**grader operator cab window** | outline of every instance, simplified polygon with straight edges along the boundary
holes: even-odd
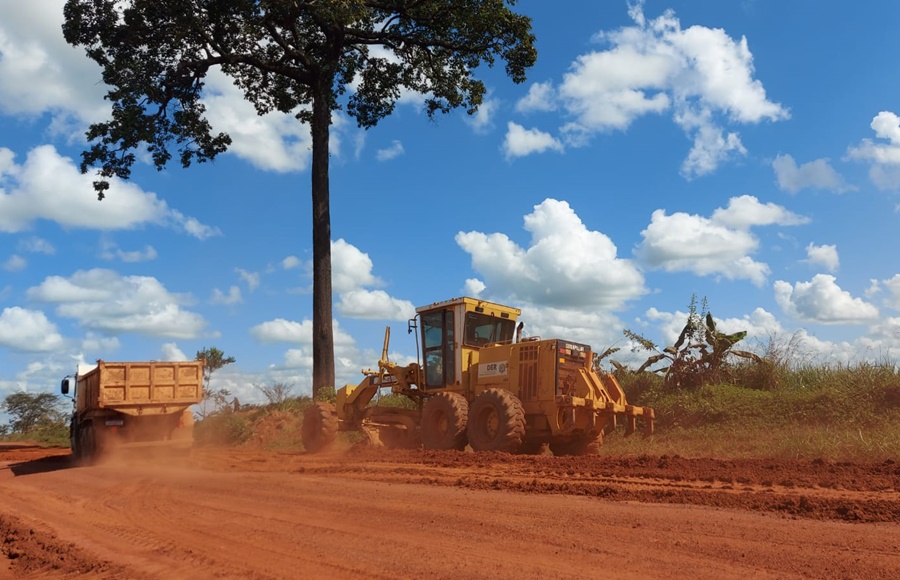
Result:
[[[438,388],[451,384],[456,382],[454,342],[454,318],[452,310],[441,310],[426,313],[422,315],[422,325],[426,382],[426,388]]]
[[[515,330],[515,322],[511,320],[476,312],[466,312],[464,343],[469,346],[484,346],[488,344],[503,343],[511,343]]]

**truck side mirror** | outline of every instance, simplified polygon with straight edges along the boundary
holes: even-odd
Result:
[[[64,395],[68,395],[70,391],[70,384],[71,378],[67,377],[62,379],[60,387],[61,393]]]

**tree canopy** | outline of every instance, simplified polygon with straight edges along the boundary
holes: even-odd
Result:
[[[59,408],[60,400],[57,395],[45,392],[39,393],[16,392],[7,396],[1,406],[11,417],[9,428],[10,432],[22,434],[29,433],[38,429],[60,425],[65,422],[65,413]]]
[[[208,347],[201,350],[197,351],[195,359],[204,361],[202,398],[202,403],[200,409],[200,418],[206,418],[210,412],[207,408],[207,403],[212,400],[215,411],[221,408],[226,404],[227,397],[231,395],[230,390],[224,387],[214,391],[211,389],[210,384],[212,374],[226,365],[236,362],[236,359],[232,356],[226,356],[224,352],[216,347]]]
[[[96,191],[102,200],[112,177],[129,179],[139,149],[146,147],[157,169],[162,169],[175,154],[184,167],[213,159],[231,144],[230,135],[214,131],[204,114],[203,92],[206,75],[215,68],[229,76],[261,115],[275,111],[293,115],[310,126],[312,139],[313,262],[313,391],[334,385],[328,156],[329,130],[333,112],[341,108],[363,128],[370,128],[392,112],[403,88],[421,93],[429,116],[463,106],[470,115],[481,105],[486,86],[474,76],[479,66],[503,59],[507,75],[518,84],[537,59],[530,19],[513,11],[514,0],[66,0],[63,32],[69,44],[85,46],[87,55],[101,66],[112,107],[111,119],[92,125],[86,134],[91,145],[82,155],[81,171],[97,170]]]

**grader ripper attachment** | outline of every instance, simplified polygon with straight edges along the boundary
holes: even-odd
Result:
[[[626,436],[636,431],[638,418],[642,419],[644,434],[653,433],[653,409],[628,405],[623,391],[614,376],[594,371],[590,346],[560,339],[520,338],[522,325],[515,326],[521,310],[465,296],[417,308],[417,317],[409,322],[409,331],[419,330],[420,362],[402,366],[387,360],[390,328],[386,330],[382,356],[377,369],[363,370],[365,377],[358,385],[346,385],[337,391],[336,404],[317,402],[304,415],[302,438],[309,453],[328,447],[339,431],[363,431],[374,442],[393,448],[423,445],[426,449],[461,450],[468,444],[475,451],[538,453],[548,444],[555,455],[576,455],[597,452],[604,434],[613,430],[620,419],[624,420]],[[414,401],[416,409],[403,409],[370,404],[382,388],[387,388]]]

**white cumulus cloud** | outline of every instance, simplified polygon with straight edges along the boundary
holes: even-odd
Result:
[[[284,343],[311,346],[313,321],[307,319],[299,322],[278,318],[273,320],[261,323],[251,328],[250,333],[257,340],[262,343]],[[333,326],[335,348],[350,346],[355,342],[352,337],[340,328],[339,323],[335,320]]]
[[[859,145],[849,148],[847,156],[852,159],[868,162],[870,166],[869,177],[878,188],[885,190],[893,190],[900,189],[900,116],[890,111],[881,111],[873,119],[870,126],[875,132],[878,142],[868,138],[862,140]]]
[[[669,272],[688,271],[700,275],[719,275],[731,280],[746,279],[757,285],[763,285],[771,269],[765,264],[750,257],[758,250],[759,240],[749,229],[756,226],[777,225],[787,226],[805,223],[806,219],[772,203],[763,204],[754,196],[741,196],[730,199],[728,207],[715,209],[711,218],[680,212],[669,215],[662,209],[653,212],[650,225],[641,232],[643,240],[636,250],[637,256],[649,267],[662,269]]]
[[[30,288],[27,292],[29,299],[47,303],[56,303],[56,315],[77,320],[84,328],[112,333],[130,332],[153,336],[185,339],[198,338],[206,324],[201,315],[183,309],[182,305],[190,301],[187,297],[170,293],[156,278],[143,276],[122,276],[111,270],[93,269],[74,273],[69,279],[61,276],[49,276],[40,285]]]
[[[231,305],[239,303],[243,301],[242,293],[238,286],[230,286],[227,294],[216,288],[213,291],[210,301],[212,304]]]
[[[14,350],[28,352],[50,352],[60,349],[64,342],[56,327],[46,316],[43,312],[16,307],[4,308],[0,316],[0,345]]]
[[[415,316],[415,307],[411,302],[391,297],[387,292],[380,290],[355,289],[341,294],[337,307],[338,311],[344,316],[363,319],[381,319],[405,321]]]
[[[733,156],[747,154],[738,132],[725,130],[725,126],[783,120],[789,117],[788,109],[768,99],[763,83],[754,77],[753,57],[746,37],[732,38],[722,29],[697,25],[684,28],[671,9],[657,18],[648,20],[643,13],[643,1],[630,4],[629,13],[635,25],[597,34],[595,40],[609,46],[577,57],[557,88],[545,82],[534,85],[516,107],[519,112],[552,110],[558,103],[573,120],[562,128],[568,145],[583,147],[593,133],[627,129],[639,117],[668,113],[694,143],[682,167],[682,173],[689,178],[709,173]]]
[[[812,243],[806,246],[807,256],[807,260],[810,264],[822,266],[830,272],[835,272],[839,266],[839,256],[835,245],[822,245],[818,246]]]
[[[81,173],[71,159],[60,155],[52,145],[43,145],[30,150],[23,165],[16,164],[11,150],[0,147],[0,231],[13,233],[25,230],[38,220],[50,220],[63,226],[105,231],[134,228],[149,224],[173,226],[201,239],[214,229],[203,226],[193,218],[188,218],[169,207],[153,193],[145,192],[133,183],[112,179],[105,199],[99,202],[92,185],[95,176]]]
[[[565,149],[561,142],[548,133],[543,132],[537,129],[527,129],[513,122],[508,122],[508,130],[502,148],[507,159],[526,156],[550,150],[561,152]]]
[[[405,152],[403,145],[399,140],[393,140],[391,145],[376,152],[376,159],[379,161],[386,161],[394,159],[404,154]]]
[[[368,254],[363,252],[342,238],[332,242],[332,285],[335,293],[344,293],[364,286],[379,285],[383,282],[372,274],[373,263]]]
[[[844,179],[831,165],[828,159],[818,159],[798,166],[791,155],[778,155],[772,163],[780,189],[789,193],[797,193],[804,189],[817,189],[841,193],[854,190],[855,188],[847,184]]]
[[[859,298],[855,298],[848,292],[841,289],[837,284],[834,276],[819,273],[808,282],[798,282],[792,286],[789,282],[778,280],[774,285],[775,300],[785,313],[803,322],[823,324],[861,324],[877,320],[879,315],[878,309],[873,305]]]
[[[618,258],[616,245],[605,234],[588,229],[567,202],[547,198],[524,218],[524,228],[532,234],[529,248],[521,248],[504,233],[459,232],[455,238],[458,245],[471,256],[472,266],[480,275],[492,295],[511,297],[516,301],[556,307],[590,307],[618,309],[627,301],[636,298],[645,292],[643,277],[631,260]]]
[[[22,257],[18,255],[11,255],[3,264],[3,269],[11,272],[15,272],[23,270],[27,267],[27,261]]]

